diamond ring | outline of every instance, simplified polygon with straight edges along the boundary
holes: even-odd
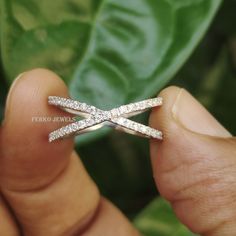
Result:
[[[160,97],[145,100],[120,106],[121,107],[110,109],[112,110],[107,111],[99,109],[94,106],[74,100],[67,98],[60,97],[56,96],[48,96],[48,104],[56,106],[64,110],[69,113],[77,115],[84,118],[84,119],[76,121],[60,128],[54,131],[49,134],[49,143],[55,140],[73,135],[85,133],[98,129],[106,125],[113,127],[117,129],[131,134],[149,138],[153,138],[157,139],[162,140],[163,136],[161,131],[155,129],[150,127],[128,119],[128,118],[144,112],[148,109],[162,105],[162,98]]]

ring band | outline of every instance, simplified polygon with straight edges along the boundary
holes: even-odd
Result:
[[[56,96],[48,96],[48,104],[52,105],[57,106],[62,109],[69,113],[77,115],[81,117],[85,118],[62,127],[54,131],[49,134],[49,142],[62,138],[70,136],[89,132],[100,128],[107,125],[130,134],[136,135],[149,138],[153,138],[157,139],[162,140],[163,136],[161,131],[155,129],[150,127],[128,119],[128,118],[144,112],[149,109],[155,107],[162,105],[162,98],[160,97],[145,100],[120,106],[120,107],[109,110],[111,111],[106,111],[99,109],[94,106],[74,100],[67,98],[60,97]]]

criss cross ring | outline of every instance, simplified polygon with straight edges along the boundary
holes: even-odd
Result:
[[[54,131],[49,134],[49,142],[62,138],[70,136],[89,132],[100,128],[106,125],[131,134],[149,138],[153,138],[157,139],[162,140],[163,136],[161,131],[128,119],[128,118],[136,115],[142,113],[148,109],[162,105],[162,98],[160,97],[145,100],[120,106],[121,107],[110,109],[112,110],[107,111],[99,109],[94,106],[81,102],[67,98],[60,97],[56,96],[48,96],[48,103],[51,105],[57,106],[67,112],[85,118],[80,120],[79,120],[62,127]]]

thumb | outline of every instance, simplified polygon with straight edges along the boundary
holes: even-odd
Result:
[[[220,125],[206,109],[202,106],[185,90],[173,86],[162,91],[160,95],[164,100],[164,104],[162,108],[157,110],[154,109],[150,117],[150,125],[163,131],[165,140],[161,143],[155,141],[151,141],[151,157],[154,176],[157,185],[161,195],[170,201],[176,214],[182,222],[194,232],[204,235],[210,236],[225,235],[236,235],[236,204],[235,200],[236,192],[236,141],[226,129]]]

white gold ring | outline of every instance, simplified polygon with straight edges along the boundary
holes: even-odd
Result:
[[[100,128],[106,125],[113,127],[117,129],[131,134],[149,138],[153,138],[157,139],[162,140],[163,136],[161,131],[155,129],[150,127],[128,119],[127,118],[134,116],[138,114],[142,113],[148,109],[162,105],[162,98],[160,97],[145,100],[120,106],[120,107],[109,110],[111,111],[106,111],[102,110],[90,105],[74,100],[68,98],[64,98],[56,96],[48,96],[48,103],[51,105],[57,106],[62,109],[69,113],[77,115],[81,117],[86,118],[72,123],[62,127],[54,131],[49,134],[49,142],[62,138],[70,136],[89,132]]]

